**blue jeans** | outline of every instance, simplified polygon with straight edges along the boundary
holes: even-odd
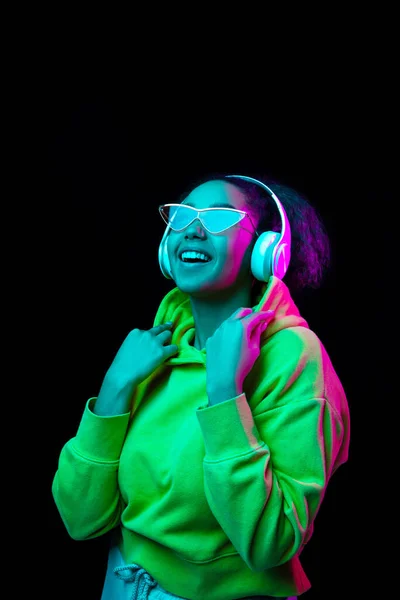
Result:
[[[109,553],[107,569],[102,593],[101,600],[187,600],[187,599],[177,596],[163,589],[151,576],[146,570],[138,565],[125,565],[124,561],[117,546],[112,546]],[[277,600],[268,596],[249,596],[242,600]],[[293,596],[285,600],[297,600],[297,597]]]

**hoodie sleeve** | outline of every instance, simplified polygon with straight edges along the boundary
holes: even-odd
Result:
[[[130,413],[109,417],[98,416],[91,411],[95,398],[90,398],[87,403],[76,436],[67,442],[61,450],[58,466],[52,485],[52,494],[62,520],[69,534],[73,539],[80,540],[97,537],[112,529],[118,524],[122,510],[122,503],[117,480],[120,455],[127,430]]]
[[[252,571],[261,571],[283,564],[299,553],[312,534],[314,520],[323,499],[329,479],[338,466],[347,460],[348,446],[348,411],[343,389],[326,353],[320,343],[308,329],[301,334],[287,330],[276,335],[264,346],[251,374],[257,383],[257,389],[251,390],[251,407],[245,393],[216,405],[198,410],[197,415],[205,443],[204,472],[205,493],[212,512],[242,558]]]

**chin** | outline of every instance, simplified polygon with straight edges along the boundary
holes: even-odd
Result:
[[[190,284],[181,282],[183,283],[181,285],[179,281],[175,281],[176,285],[181,291],[190,295],[194,297],[203,297],[208,296],[214,292],[213,287],[208,285],[205,287],[200,285],[196,285],[195,283]]]
[[[189,284],[186,282],[185,284],[179,285],[179,283],[176,284],[179,289],[183,292],[194,298],[203,299],[219,299],[224,300],[226,296],[230,296],[231,292],[230,288],[222,287],[218,286],[216,283],[208,282],[202,285],[199,283],[197,286],[195,283]]]

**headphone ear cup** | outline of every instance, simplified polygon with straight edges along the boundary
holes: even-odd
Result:
[[[253,248],[251,259],[251,270],[254,277],[260,281],[267,282],[271,275],[275,275],[274,260],[274,250],[280,238],[280,234],[272,231],[266,231],[259,236]]]
[[[160,269],[164,277],[168,279],[172,279],[171,267],[168,255],[167,242],[168,237],[167,236],[167,229],[164,233],[163,237],[159,246],[158,256]]]
[[[281,243],[276,250],[275,255],[273,259],[274,264],[273,269],[275,276],[280,279],[283,279],[284,275],[285,275],[289,265],[290,259],[290,249],[287,243]]]

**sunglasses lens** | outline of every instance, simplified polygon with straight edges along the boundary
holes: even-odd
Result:
[[[238,223],[242,217],[241,213],[227,210],[218,210],[212,210],[201,212],[201,219],[205,227],[212,233],[217,233],[226,229]],[[166,205],[160,208],[161,215],[166,223],[167,222],[173,230],[180,231],[189,225],[196,216],[196,211],[189,207],[182,205]]]
[[[193,219],[195,217],[195,213],[190,208],[183,206],[164,206],[161,211],[164,219],[168,222],[172,229],[181,230],[185,228]]]
[[[241,220],[242,216],[240,213],[235,212],[228,210],[211,210],[203,213],[202,218],[205,226],[210,232],[216,233],[224,230],[236,224]]]

